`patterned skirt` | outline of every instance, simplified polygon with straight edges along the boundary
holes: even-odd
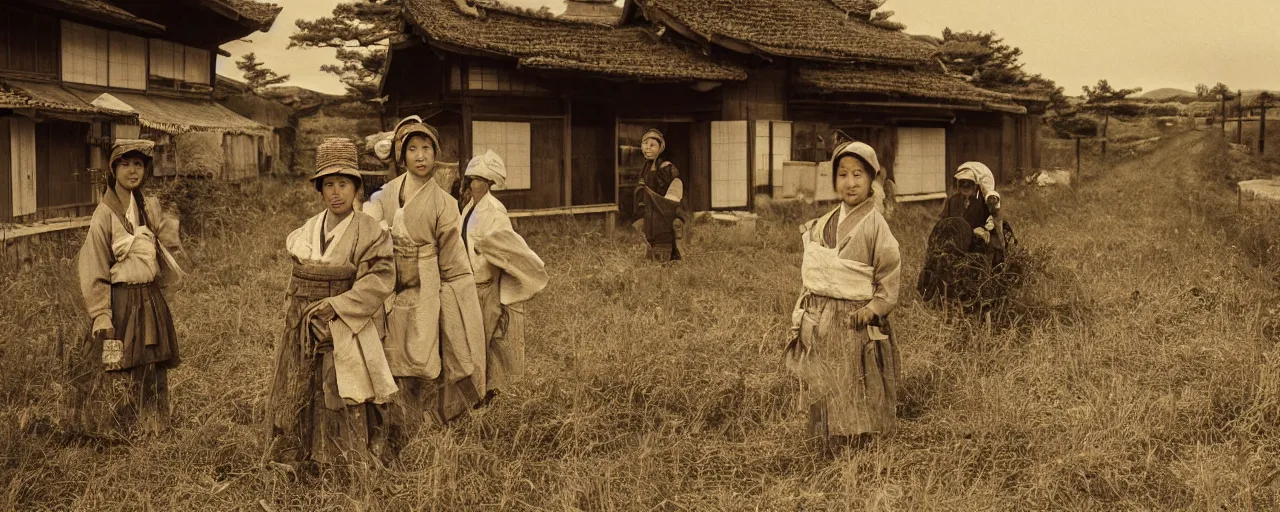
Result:
[[[879,340],[871,339],[871,329],[856,331],[850,327],[854,312],[866,305],[868,301],[850,301],[810,295],[805,302],[799,342],[788,348],[786,356],[787,365],[805,384],[807,396],[801,402],[810,411],[809,434],[826,442],[833,436],[853,437],[862,434],[887,432],[893,430],[900,388],[899,356],[892,332],[885,319],[881,332],[888,335]]]
[[[71,399],[72,428],[84,434],[97,437],[127,437],[133,434],[155,434],[167,429],[170,418],[167,371],[180,363],[176,333],[168,306],[157,283],[140,284],[113,284],[111,288],[111,313],[115,337],[121,343],[110,348],[119,351],[119,361],[109,365],[104,364],[104,338],[88,332],[70,358],[69,379],[72,388]]]

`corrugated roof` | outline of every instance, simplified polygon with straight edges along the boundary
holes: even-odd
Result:
[[[937,72],[899,68],[895,69],[871,68],[842,65],[817,65],[799,66],[796,79],[797,85],[819,93],[827,92],[883,95],[894,97],[911,97],[987,107],[993,110],[1015,110],[1019,107],[1013,103],[1014,98],[1010,95],[976,87],[960,78]]]
[[[14,80],[8,79],[0,82],[0,108],[11,109],[35,109],[50,112],[72,114],[103,115],[119,117],[133,117],[130,113],[108,110],[94,106],[57,84]]]
[[[849,10],[866,10],[866,2],[825,0],[632,0],[641,6],[650,20],[681,25],[705,41],[723,40],[746,45],[762,53],[784,57],[849,62],[856,61],[886,63],[916,63],[928,60],[936,53],[936,48],[900,32],[879,27],[848,15]]]
[[[107,93],[134,109],[142,126],[174,134],[195,131],[207,131],[262,134],[269,133],[271,128],[243,117],[215,102],[206,100],[175,98],[129,93],[113,92]],[[75,92],[83,101],[92,102],[104,93],[80,91]]]
[[[71,14],[80,15],[91,19],[124,26],[136,28],[151,32],[158,32],[165,28],[161,25],[141,18],[104,0],[22,0],[28,3]]]
[[[550,19],[538,19],[487,9],[479,18],[461,12],[453,0],[403,0],[407,17],[433,40],[470,49],[514,58],[523,66],[543,69],[580,71],[619,77],[661,80],[742,80],[746,78],[745,69],[730,63],[720,62],[660,40],[643,28],[637,27],[615,28],[601,25]]]

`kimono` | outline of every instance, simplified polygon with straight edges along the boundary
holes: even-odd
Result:
[[[295,460],[327,464],[374,463],[384,443],[383,407],[397,392],[381,342],[385,332],[383,303],[391,293],[394,280],[391,240],[374,219],[355,210],[330,231],[325,232],[326,211],[313,217],[286,238],[286,246],[293,263],[288,290],[284,331],[275,352],[274,371],[267,407],[268,423],[275,453],[293,452]],[[326,301],[337,315],[330,319],[317,317],[316,310]]]
[[[525,241],[513,228],[504,205],[492,194],[487,194],[478,201],[469,202],[464,209],[464,223],[463,238],[475,280],[479,302],[483,317],[485,338],[487,342],[487,382],[485,391],[497,391],[522,375],[524,368],[524,303],[545,288],[548,278],[543,260],[527,246]]]
[[[898,349],[887,318],[896,305],[900,281],[900,254],[898,245],[882,215],[869,199],[845,213],[843,204],[831,212],[803,227],[804,254],[802,268],[803,289],[792,316],[793,340],[785,352],[786,366],[802,380],[808,392],[809,434],[827,443],[863,434],[889,432],[894,426],[900,386]],[[851,324],[854,313],[865,306],[879,319],[877,325],[854,331]]]
[[[73,426],[89,435],[113,436],[127,434],[131,428],[144,433],[156,433],[167,428],[170,414],[167,371],[180,365],[177,337],[165,294],[177,289],[183,274],[170,252],[180,250],[177,217],[164,215],[156,198],[146,197],[140,206],[134,194],[121,199],[113,188],[105,191],[91,219],[87,235],[78,255],[78,277],[83,298],[92,326],[71,358],[70,379],[73,388],[71,409]]]
[[[392,243],[375,220],[355,210],[326,234],[324,228],[327,211],[323,211],[289,234],[284,243],[293,262],[284,317],[284,332],[275,348],[275,370],[266,409],[275,452],[293,452],[295,460],[334,463],[372,462],[378,455],[386,433],[381,424],[381,405],[389,402],[397,391],[381,343],[384,333],[383,303],[392,291],[393,280]],[[335,316],[327,321],[314,314],[324,301],[332,305]]]
[[[439,423],[447,422],[468,410],[480,400],[486,381],[486,362],[484,326],[470,263],[461,236],[461,216],[456,201],[432,179],[416,190],[406,190],[409,176],[408,172],[387,183],[364,207],[393,239],[395,256],[395,287],[386,304],[388,328],[385,343],[387,358],[402,394],[391,414],[396,439],[406,439],[428,413]]]
[[[681,259],[675,235],[674,223],[678,216],[683,194],[683,184],[679,177],[678,169],[670,162],[658,159],[647,163],[642,174],[643,184],[648,188],[641,188],[645,210],[643,215],[645,236],[649,246],[647,257],[657,261],[668,261]]]

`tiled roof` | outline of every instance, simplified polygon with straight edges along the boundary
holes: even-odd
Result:
[[[960,78],[941,73],[921,70],[870,68],[841,65],[826,65],[817,64],[800,66],[796,80],[798,85],[812,92],[825,93],[840,93],[873,94],[894,97],[917,98],[989,107],[998,110],[1016,109],[1017,105],[1013,105],[1014,98],[1008,94],[982,89],[972,85]]]
[[[523,66],[543,69],[580,71],[618,77],[661,80],[742,80],[746,78],[745,69],[730,63],[719,62],[661,40],[641,27],[616,28],[595,24],[527,17],[494,10],[482,10],[479,17],[463,14],[452,0],[404,0],[406,16],[432,40],[469,49],[514,58]]]
[[[914,39],[899,31],[881,28],[848,13],[852,9],[863,10],[870,4],[854,0],[633,0],[641,6],[649,19],[663,23],[673,23],[681,25],[705,41],[723,40],[746,45],[762,53],[784,57],[846,62],[915,63],[926,61],[936,53],[936,47]]]

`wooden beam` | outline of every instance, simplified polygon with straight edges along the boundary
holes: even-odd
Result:
[[[838,106],[861,107],[904,108],[938,109],[945,110],[977,111],[978,112],[985,111],[984,107],[980,106],[933,103],[898,102],[888,101],[838,101],[816,100],[792,100],[792,104],[803,106]]]
[[[563,205],[567,207],[572,206],[572,181],[573,177],[572,162],[572,100],[564,96],[564,102],[563,131],[562,135],[564,152],[563,157]]]

